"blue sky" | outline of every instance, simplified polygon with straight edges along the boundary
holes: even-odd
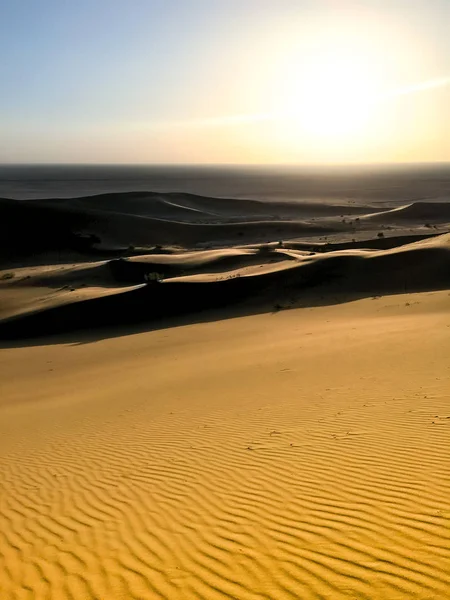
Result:
[[[298,41],[323,37],[323,24],[342,31],[341,39],[352,35],[360,28],[373,29],[374,50],[392,55],[389,77],[389,85],[399,88],[450,76],[450,3],[446,0],[401,0],[363,2],[270,0],[77,0],[0,0],[0,135],[0,162],[267,162],[333,160],[332,142],[324,137],[298,135],[298,141],[282,141],[282,127],[271,118],[255,122],[252,116],[282,110],[282,99],[275,100],[274,88],[295,99],[305,76],[301,67],[286,67]],[[448,131],[448,86],[443,85],[419,94],[421,99],[407,100],[412,122],[396,135],[414,134],[414,119],[425,131],[430,110],[435,114],[423,160],[450,160],[450,150],[437,130]],[[389,160],[393,151],[378,140],[381,160]],[[372,139],[369,153],[359,138],[358,147],[369,160],[376,156]],[[249,116],[248,122],[240,125],[226,120],[237,115]],[[347,136],[345,143],[356,152],[355,142]],[[336,114],[336,119],[346,120],[350,116]],[[371,69],[377,59],[372,57],[367,69]],[[416,141],[423,144],[423,131]],[[410,158],[420,159],[419,150]]]

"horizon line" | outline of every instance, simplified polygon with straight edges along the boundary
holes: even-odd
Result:
[[[424,160],[402,161],[368,161],[328,162],[324,163],[310,162],[263,162],[259,163],[253,162],[246,163],[230,162],[195,162],[191,163],[187,162],[53,162],[49,161],[31,162],[0,162],[0,167],[64,166],[95,167],[105,166],[118,167],[141,167],[246,167],[278,167],[283,166],[304,167],[318,167],[339,166],[343,167],[356,166],[388,166],[411,165],[450,165],[450,159],[443,160]]]

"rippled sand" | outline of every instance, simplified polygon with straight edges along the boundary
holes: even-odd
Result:
[[[450,598],[450,301],[449,291],[370,298],[340,305],[298,309],[113,337],[108,332],[92,333],[74,343],[57,338],[0,349],[0,598],[5,600],[92,599],[296,599],[445,600]]]

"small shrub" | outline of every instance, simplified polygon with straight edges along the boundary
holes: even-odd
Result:
[[[158,283],[162,281],[163,279],[163,275],[159,273],[155,272],[149,272],[151,273],[146,273],[144,276],[144,281],[147,283]]]
[[[16,275],[12,272],[7,272],[0,276],[0,279],[3,280],[9,280],[14,278],[15,276]]]
[[[377,235],[378,238],[384,238],[384,234],[383,232],[379,232]]]

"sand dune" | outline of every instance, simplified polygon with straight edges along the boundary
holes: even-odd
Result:
[[[242,214],[232,219],[199,219],[195,222],[185,222],[175,219],[172,211],[163,214],[164,218],[126,212],[127,201],[121,200],[122,211],[98,209],[95,202],[88,208],[73,206],[68,202],[25,202],[6,200],[0,200],[0,214],[3,223],[8,224],[3,226],[1,241],[4,248],[12,253],[47,250],[52,248],[89,249],[89,236],[107,246],[121,246],[125,248],[131,245],[177,244],[186,247],[193,247],[202,244],[231,245],[241,242],[257,242],[287,238],[324,235],[342,229],[339,225],[331,223],[325,225],[299,220],[281,220],[266,215],[266,220],[261,220],[257,212],[250,216]]]
[[[113,194],[63,200],[0,201],[0,600],[148,600],[159,599],[320,600],[448,600],[450,596],[450,415],[449,411],[450,299],[450,218],[448,202],[370,203],[376,192],[369,190],[364,201],[256,201],[156,192]]]
[[[448,231],[450,224],[449,204],[444,202],[415,203],[411,205],[384,210],[368,204],[292,201],[282,202],[213,198],[184,194],[138,192],[123,194],[108,194],[83,198],[23,202],[0,198],[0,247],[4,264],[9,256],[28,256],[50,251],[73,251],[90,253],[122,248],[124,252],[131,248],[175,245],[183,248],[222,247],[285,240],[330,241],[337,243],[345,238],[361,241],[378,233],[391,236],[402,235],[424,235],[432,227],[441,233]]]
[[[370,295],[450,289],[450,233],[387,250],[337,250],[324,253],[309,253],[271,246],[257,249],[226,250],[172,255],[153,255],[127,260],[117,260],[89,265],[56,266],[50,271],[35,267],[33,278],[28,270],[0,283],[7,292],[0,308],[0,337],[28,336],[52,332],[144,321],[149,322],[186,314],[195,315],[202,311],[225,306],[232,309],[232,314],[250,312],[265,312],[307,304],[330,303]],[[156,272],[164,280],[145,283],[145,276]],[[41,296],[30,294],[30,286],[33,290],[40,289]]]
[[[449,372],[449,299],[448,292],[413,294],[201,324],[86,343],[20,347],[0,351],[2,390],[0,405],[0,504],[0,590],[2,598],[70,599],[127,598],[274,599],[421,599],[446,600],[449,596],[450,533]]]
[[[299,218],[304,217],[363,214],[368,208],[364,205],[349,204],[345,205],[327,202],[287,201],[266,201],[243,199],[232,199],[208,197],[185,193],[170,193],[133,192],[125,193],[103,194],[71,199],[58,199],[34,202],[45,205],[51,204],[74,208],[104,210],[110,212],[115,212],[173,220],[192,221],[222,219],[255,219],[263,217],[267,219],[275,219],[282,217]]]
[[[386,237],[425,235],[430,232],[445,233],[450,229],[449,204],[444,202],[426,202],[391,208],[387,210],[367,204],[350,202],[346,205],[329,202],[285,201],[281,202],[214,198],[183,194],[137,192],[124,194],[108,194],[76,199],[23,201],[0,199],[0,260],[6,266],[14,259],[33,256],[34,261],[41,254],[50,252],[65,253],[64,260],[69,261],[71,253],[100,256],[113,252],[131,253],[138,247],[138,254],[149,253],[149,249],[156,246],[175,246],[185,249],[212,247],[232,247],[238,245],[298,240],[314,244],[326,241],[334,244],[363,241],[380,235]]]
[[[373,214],[364,216],[363,219],[380,222],[395,223],[405,221],[409,221],[427,223],[450,223],[450,203],[446,202],[414,202],[414,203],[387,211],[378,212]]]
[[[0,271],[0,319],[35,312],[39,312],[69,303],[76,303],[81,301],[103,297],[121,291],[122,285],[112,274],[109,264],[105,261],[96,262],[61,264],[18,268],[13,271]],[[127,286],[128,291],[133,288]]]

